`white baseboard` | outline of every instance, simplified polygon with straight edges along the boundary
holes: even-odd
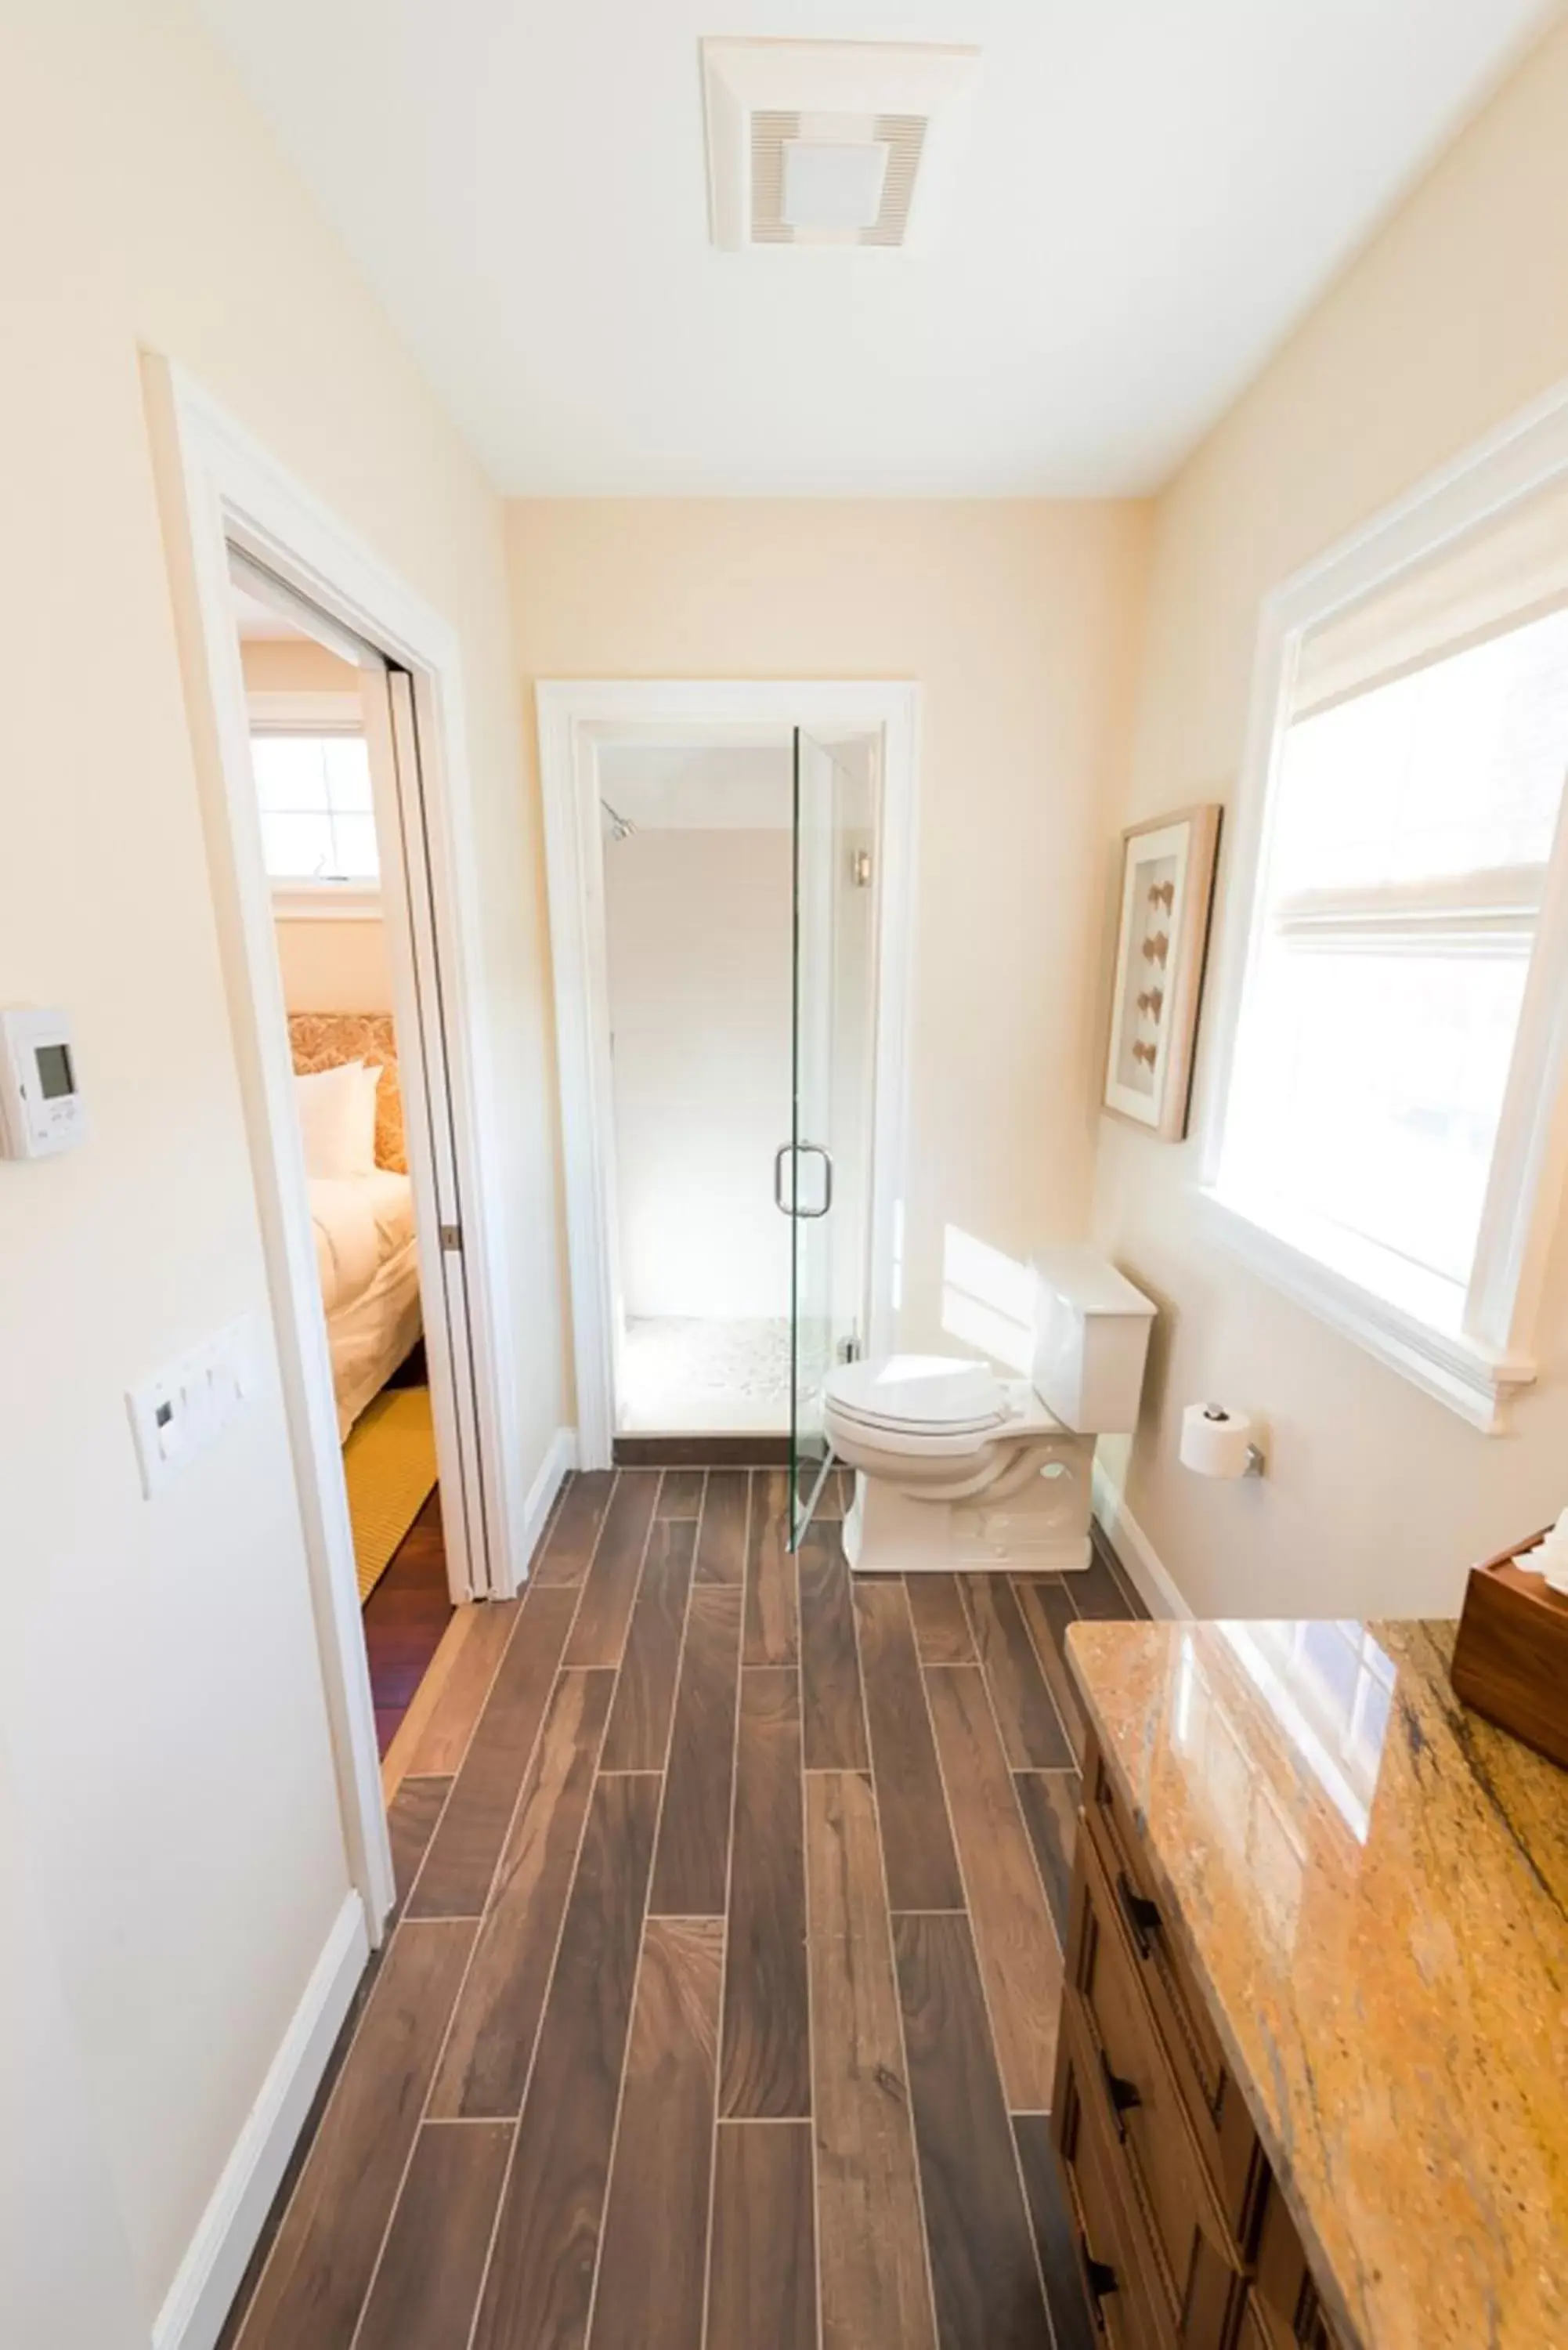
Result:
[[[310,2107],[370,1950],[360,1895],[353,1891],[344,1902],[152,2328],[151,2350],[213,2350]]]
[[[1121,1493],[1096,1461],[1093,1473],[1094,1510],[1117,1556],[1153,1617],[1167,1618],[1189,1618],[1193,1613],[1146,1534],[1127,1505]]]
[[[577,1463],[577,1440],[576,1428],[558,1427],[529,1489],[524,1507],[520,1538],[521,1557],[515,1562],[518,1587],[525,1582],[531,1560],[561,1484]]]

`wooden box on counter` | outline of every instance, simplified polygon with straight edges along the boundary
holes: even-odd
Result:
[[[1471,1570],[1451,1665],[1452,1685],[1462,1701],[1561,1766],[1568,1767],[1568,1597],[1551,1589],[1541,1575],[1525,1571],[1516,1562],[1545,1538],[1539,1534]]]

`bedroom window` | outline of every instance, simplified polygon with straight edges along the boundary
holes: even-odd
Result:
[[[254,733],[252,749],[268,876],[276,883],[345,885],[361,889],[379,880],[379,864],[367,744],[361,733],[281,732]]]
[[[1485,1429],[1496,1429],[1508,1394],[1532,1378],[1527,1326],[1564,1066],[1568,968],[1568,862],[1562,808],[1568,767],[1568,489],[1557,488],[1456,539],[1450,524],[1436,551],[1296,629],[1280,629],[1272,749],[1245,973],[1222,1113],[1211,1196],[1244,1224],[1243,1252],[1308,1304]],[[1405,544],[1420,525],[1419,509],[1399,519]]]

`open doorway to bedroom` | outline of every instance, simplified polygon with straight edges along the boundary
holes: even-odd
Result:
[[[448,1628],[468,1570],[450,1557],[438,1456],[430,1335],[442,1307],[421,1261],[408,1128],[422,1107],[403,1074],[410,1056],[396,998],[395,950],[406,912],[396,849],[383,839],[387,795],[373,787],[375,698],[385,691],[384,666],[321,623],[240,556],[231,556],[231,593],[244,678],[250,752],[277,972],[294,1081],[287,1106],[303,1159],[379,1749],[384,1759]]]

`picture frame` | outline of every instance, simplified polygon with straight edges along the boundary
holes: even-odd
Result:
[[[1122,836],[1122,865],[1110,1027],[1102,1097],[1103,1108],[1169,1142],[1186,1139],[1223,808],[1218,802],[1194,806],[1128,828]]]

